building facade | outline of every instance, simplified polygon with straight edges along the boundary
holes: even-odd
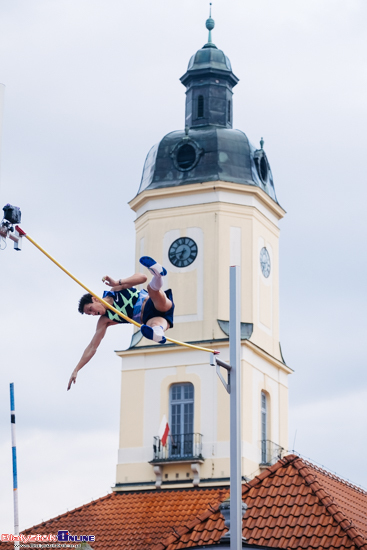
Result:
[[[277,200],[270,166],[261,140],[259,147],[254,147],[242,131],[233,129],[233,88],[238,82],[228,58],[210,39],[214,21],[208,18],[209,41],[193,55],[181,80],[186,89],[185,128],[168,134],[148,152],[138,194],[129,203],[136,214],[136,269],[141,269],[138,260],[141,255],[152,256],[166,267],[165,288],[172,288],[176,307],[174,327],[167,333],[170,338],[219,350],[221,359],[229,363],[229,265],[240,265],[241,271],[242,473],[245,478],[277,459],[288,444],[288,413],[287,378],[292,370],[284,363],[279,342],[279,223],[285,213]],[[129,349],[118,353],[122,361],[121,415],[120,440],[115,491],[134,488],[162,488],[229,483],[229,397],[209,361],[209,354],[172,344],[159,345],[143,339],[139,330],[134,335]],[[157,433],[163,415],[168,419],[170,430],[167,444],[163,447]]]

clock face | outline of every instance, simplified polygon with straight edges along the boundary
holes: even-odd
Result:
[[[186,237],[181,237],[183,238],[176,239],[170,246],[168,254],[170,262],[175,266],[181,268],[186,267],[193,263],[197,256],[198,250],[197,244],[190,238]]]
[[[263,247],[260,252],[260,263],[262,272],[265,278],[268,278],[270,274],[271,269],[270,258],[269,254],[266,248],[264,247]]]

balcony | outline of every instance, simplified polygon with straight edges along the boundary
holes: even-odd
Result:
[[[155,436],[153,440],[153,460],[149,463],[154,464],[160,464],[176,462],[203,462],[204,460],[202,456],[202,434],[196,433],[184,433],[182,434],[169,435],[165,446],[162,446],[159,436]]]
[[[278,461],[282,457],[284,452],[284,448],[273,442],[269,440],[260,440],[260,468],[268,467]]]

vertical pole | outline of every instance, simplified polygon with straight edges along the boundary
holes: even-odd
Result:
[[[14,389],[14,383],[10,383],[10,398],[11,420],[12,451],[13,480],[13,489],[14,511],[14,535],[19,535],[19,529],[18,506],[18,497],[17,470],[16,447],[15,419],[15,412]],[[19,542],[14,542],[14,549],[19,548]]]
[[[230,325],[229,329],[230,347],[230,363],[231,367],[230,376],[231,393],[230,394],[230,550],[238,550],[242,548],[242,497],[241,474],[241,336],[240,332],[241,324],[241,307],[240,266],[232,266],[230,269]]]

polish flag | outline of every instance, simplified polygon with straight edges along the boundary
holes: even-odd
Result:
[[[170,429],[165,415],[164,414],[159,428],[159,432],[158,434],[161,441],[163,448],[165,446],[167,441],[168,435]]]

